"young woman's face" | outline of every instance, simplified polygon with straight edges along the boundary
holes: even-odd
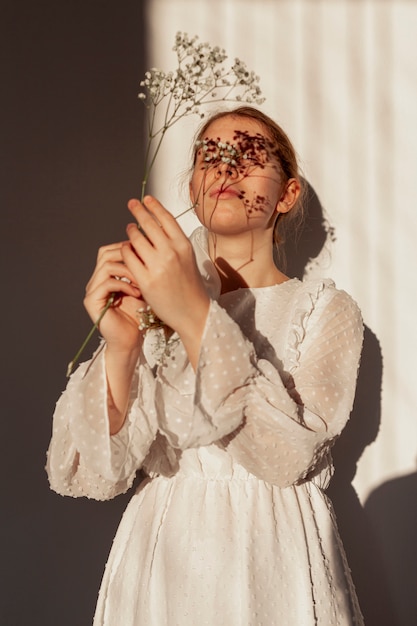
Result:
[[[239,117],[227,116],[212,122],[198,147],[194,169],[190,184],[191,199],[200,222],[212,232],[225,235],[272,228],[277,214],[277,207],[283,191],[279,162],[274,154],[274,147],[261,124],[255,120]]]

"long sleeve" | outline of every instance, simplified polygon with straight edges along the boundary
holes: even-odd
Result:
[[[236,435],[223,441],[234,458],[256,476],[281,487],[286,487],[311,477],[321,466],[335,440],[339,436],[349,417],[352,408],[363,335],[363,325],[359,309],[346,293],[330,289],[317,296],[310,312],[298,312],[298,319],[294,320],[290,333],[287,353],[284,365],[286,373],[283,377],[269,362],[262,359],[258,361],[258,374],[252,381],[245,408],[245,424]]]
[[[179,341],[169,359],[165,359],[158,371],[156,390],[156,404],[158,424],[172,446],[180,449],[208,445],[220,439],[234,430],[241,424],[243,417],[242,409],[250,380],[256,373],[253,347],[244,337],[239,327],[215,301],[211,302],[202,342],[196,374],[188,361],[185,351]]]
[[[111,437],[109,431],[109,423],[107,411],[107,385],[104,360],[104,349],[100,350],[91,361],[81,364],[70,380],[66,389],[57,403],[53,421],[53,433],[47,456],[47,471],[51,488],[61,494],[75,497],[84,496],[100,500],[109,499],[127,490],[133,482],[136,472],[140,468],[156,435],[156,425],[154,405],[154,393],[155,381],[152,373],[142,356],[138,363],[132,385],[128,412],[125,423],[119,433]]]
[[[358,308],[348,295],[323,282],[312,286],[302,286],[291,305],[290,319],[281,321],[287,326],[283,348],[279,355],[280,366],[272,359],[268,358],[247,339],[240,327],[218,303],[212,302],[203,338],[197,374],[193,372],[179,347],[174,359],[160,368],[157,386],[158,405],[157,414],[160,427],[173,446],[181,448],[205,445],[216,442],[226,447],[235,460],[259,478],[284,487],[305,479],[319,465],[335,438],[339,435],[349,416],[353,401],[357,371],[362,342],[363,325]]]

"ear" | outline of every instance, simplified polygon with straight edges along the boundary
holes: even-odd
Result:
[[[286,183],[283,191],[276,208],[277,212],[282,213],[286,213],[290,211],[296,203],[300,194],[301,188],[300,182],[296,178],[291,178]]]

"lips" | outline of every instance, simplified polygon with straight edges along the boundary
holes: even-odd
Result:
[[[240,192],[230,186],[225,187],[223,186],[214,188],[209,194],[209,197],[212,198],[223,199],[227,199],[240,196]]]

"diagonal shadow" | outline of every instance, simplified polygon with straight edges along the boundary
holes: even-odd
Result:
[[[370,495],[364,505],[365,510],[372,532],[375,541],[382,557],[382,566],[389,588],[395,611],[395,620],[391,623],[400,626],[415,626],[417,622],[417,595],[416,591],[417,575],[417,543],[416,539],[417,517],[417,471],[388,481],[377,487]]]
[[[378,339],[369,327],[365,326],[363,348],[354,405],[349,421],[333,449],[335,472],[327,492],[333,503],[340,533],[345,549],[365,621],[366,626],[396,626],[389,582],[383,573],[381,549],[376,540],[369,520],[360,502],[352,483],[356,473],[357,464],[363,453],[364,449],[376,439],[380,427],[381,410],[382,353]],[[334,237],[334,233],[325,216],[322,205],[313,187],[306,180],[307,188],[305,204],[305,223],[296,240],[286,242],[285,247],[287,262],[286,273],[291,276],[303,277],[307,268]]]
[[[333,450],[335,473],[328,490],[328,494],[333,502],[340,534],[344,544],[366,626],[396,626],[389,585],[382,566],[382,554],[367,516],[352,485],[356,472],[357,464],[365,448],[375,440],[379,430],[381,415],[382,356],[379,341],[373,332],[365,325],[363,350],[358,376],[356,395],[350,419]]]

